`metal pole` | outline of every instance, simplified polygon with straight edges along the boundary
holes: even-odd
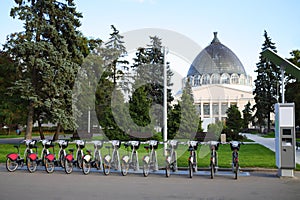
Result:
[[[164,144],[164,153],[166,156],[167,144],[167,139],[168,141],[167,134],[167,73],[166,56],[167,52],[166,51],[166,47],[163,47],[164,59],[164,71],[163,69],[164,75],[163,79],[164,81],[164,88],[163,93],[164,97],[163,106],[163,122],[164,126],[163,130],[164,130],[163,136]]]
[[[90,114],[90,107],[88,107],[88,134],[90,134],[90,123],[91,119]]]
[[[284,79],[285,79],[284,72],[284,68],[285,67],[281,66],[281,70],[282,84],[282,103],[285,103],[285,93],[284,95],[285,90],[285,86]]]

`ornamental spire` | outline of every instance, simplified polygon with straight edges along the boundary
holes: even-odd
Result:
[[[214,38],[211,43],[211,44],[216,43],[220,43],[219,39],[217,37],[217,33],[219,32],[213,32],[214,36]]]

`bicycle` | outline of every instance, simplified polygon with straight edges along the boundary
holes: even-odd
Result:
[[[156,150],[158,147],[158,141],[154,140],[151,140],[147,143],[149,143],[149,146],[145,146],[143,147],[147,150],[148,154],[143,157],[143,174],[146,178],[149,174],[150,169],[154,171],[157,171],[158,169],[157,157]],[[150,153],[149,151],[150,148]]]
[[[217,151],[220,143],[217,141],[209,141],[208,143],[210,146],[211,153],[210,160],[210,169],[211,179],[215,178],[214,177],[214,173],[215,174],[218,168],[218,160]]]
[[[41,152],[41,159],[37,162],[42,162],[42,165],[45,166],[45,169],[47,173],[52,173],[54,171],[55,165],[54,145],[51,140],[44,139],[45,140],[41,140],[41,141],[43,148]],[[53,153],[50,153],[49,148],[53,148]]]
[[[60,166],[63,168],[65,167],[65,158],[67,154],[65,149],[68,147],[68,141],[64,140],[58,140],[58,144],[60,149],[58,155],[58,159],[59,159],[58,161]]]
[[[121,174],[124,176],[126,176],[128,172],[129,169],[133,169],[135,171],[139,170],[138,154],[137,150],[139,149],[140,143],[139,141],[130,141],[124,144],[124,145],[127,150],[127,155],[126,155],[122,157],[121,170]],[[128,152],[129,145],[131,148],[131,153],[129,156],[129,150]]]
[[[197,154],[196,150],[197,152],[198,142],[196,141],[188,141],[188,146],[189,146],[188,150],[190,153],[190,155],[188,159],[189,174],[189,178],[192,178],[193,177],[193,173],[196,172],[197,172]]]
[[[73,169],[74,158],[73,155],[74,149],[69,149],[69,152],[71,153],[66,154],[66,155],[64,159],[64,169],[66,173],[67,174],[68,174],[72,173]]]
[[[20,149],[20,143],[19,145],[15,145],[13,146],[17,149],[17,153],[10,153],[5,157],[7,157],[6,162],[6,168],[9,172],[13,172],[20,166],[22,168],[24,164],[24,158],[21,158],[20,156],[20,152],[19,147]],[[28,151],[27,150],[26,148],[24,152]],[[21,143],[24,142],[23,140]]]
[[[174,140],[170,140],[172,141],[168,141],[168,144],[169,148],[167,149],[166,164],[166,169],[165,167],[166,173],[166,177],[169,177],[171,169],[172,169],[173,172],[177,171],[178,167],[177,166],[177,154],[176,150],[178,146],[178,141]]]
[[[83,150],[85,146],[85,142],[82,140],[76,140],[76,143],[75,141],[77,149],[76,154],[76,164],[78,168],[82,169],[83,165],[83,159],[84,155]]]
[[[232,170],[235,175],[234,179],[235,178],[236,179],[238,178],[239,168],[239,163],[238,152],[240,148],[240,145],[244,143],[237,141],[232,141],[231,140],[230,145],[232,152]]]
[[[94,147],[94,152],[93,156],[94,160],[92,161],[91,162],[91,166],[95,167],[97,170],[101,170],[103,164],[102,159],[101,153],[101,149],[103,146],[103,142],[101,141],[93,141]]]
[[[120,161],[118,148],[119,150],[121,143],[121,141],[117,140],[112,140],[111,143],[113,145],[109,146],[106,146],[106,147],[109,151],[109,153],[108,154],[104,156],[103,163],[103,171],[105,175],[109,175],[111,167],[112,168],[114,168],[116,170],[120,170]],[[112,155],[111,157],[110,155],[110,148],[113,148]]]

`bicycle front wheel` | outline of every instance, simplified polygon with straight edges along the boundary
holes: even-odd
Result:
[[[31,173],[35,172],[37,168],[37,164],[36,160],[32,160],[28,158],[27,161],[27,163],[26,163],[28,171]]]
[[[104,175],[109,175],[110,173],[110,163],[108,163],[104,162],[103,165],[103,171]]]
[[[7,158],[6,163],[6,169],[10,172],[14,172],[18,167],[18,162],[16,160],[12,160],[9,158]]]
[[[132,169],[135,171],[139,170],[138,169],[138,162],[137,157],[135,152],[132,157],[131,166],[132,164]]]
[[[144,177],[147,177],[149,174],[149,164],[145,163],[144,162],[143,169],[143,173]]]
[[[239,165],[237,162],[235,165],[235,179],[239,178],[238,177]]]
[[[192,162],[189,162],[189,178],[192,178],[193,176],[193,166]]]
[[[83,156],[81,151],[78,151],[76,156],[77,160],[77,168],[78,166],[81,170],[82,168],[83,160]]]
[[[65,157],[62,151],[60,151],[59,154],[59,164],[63,169],[65,166]]]
[[[53,161],[49,161],[48,159],[45,159],[45,169],[47,173],[53,173],[55,166],[55,165]]]
[[[166,177],[169,177],[170,175],[170,164],[167,164],[166,167],[165,171],[166,169]]]
[[[102,163],[101,162],[100,153],[97,151],[95,155],[95,166],[97,170],[100,170],[101,169],[101,165]]]
[[[83,159],[82,168],[82,170],[85,175],[89,174],[91,166],[90,167],[90,162],[88,162]]]
[[[129,163],[127,163],[124,161],[122,161],[121,166],[121,174],[124,176],[126,176],[128,172],[129,167]]]
[[[211,179],[215,178],[214,177],[214,172],[215,172],[214,168],[215,168],[214,164],[211,164],[210,166],[211,170],[210,168],[211,174]]]

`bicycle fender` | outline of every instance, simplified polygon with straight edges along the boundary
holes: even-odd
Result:
[[[111,159],[111,156],[110,155],[106,155],[104,158],[104,160],[106,163],[110,163]]]
[[[30,153],[28,156],[28,158],[32,161],[36,160],[37,159],[37,155],[34,153]]]
[[[129,156],[126,155],[122,157],[122,160],[126,163],[130,162],[129,161]]]
[[[148,164],[150,160],[150,157],[148,155],[143,157],[143,161]]]
[[[45,158],[47,159],[47,160],[51,162],[54,161],[55,157],[53,154],[48,154],[48,156],[47,154]]]
[[[13,161],[17,160],[18,158],[18,154],[16,153],[11,153],[7,155],[7,159],[8,158]]]
[[[91,158],[91,156],[90,155],[86,155],[82,158],[87,162],[90,162]]]
[[[65,159],[66,157],[66,161],[67,159],[70,163],[73,159],[73,155],[69,154],[67,155],[66,155]]]

